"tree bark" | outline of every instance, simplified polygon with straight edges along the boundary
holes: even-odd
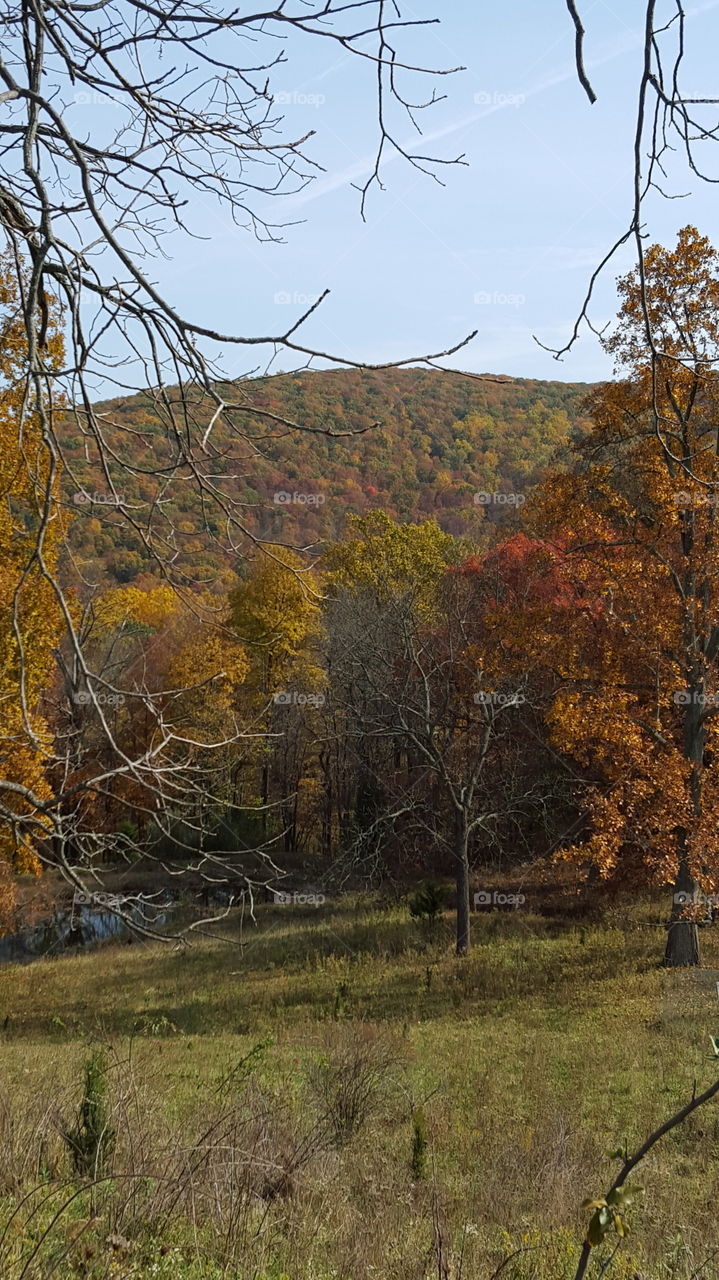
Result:
[[[268,824],[269,785],[269,764],[263,763],[261,771],[261,827],[263,840],[267,838]]]
[[[456,916],[456,952],[458,956],[466,955],[470,948],[470,902],[467,815],[463,809],[458,811],[455,823],[454,853],[456,861],[456,889],[457,893]]]
[[[697,924],[693,921],[681,918],[686,905],[697,900],[698,885],[691,873],[686,858],[682,856],[673,888],[672,912],[668,926],[667,939],[664,960],[665,967],[694,967],[700,964],[699,932]]]
[[[678,869],[673,888],[672,909],[668,929],[664,960],[665,967],[697,967],[700,963],[699,931],[696,922],[682,918],[685,907],[698,900],[699,886],[691,871],[687,848],[689,833],[686,829],[678,829],[679,850]],[[705,687],[703,672],[692,672],[688,681],[683,723],[684,755],[693,765],[690,783],[691,805],[693,815],[698,821],[702,811],[702,786],[703,760],[706,743],[706,729],[703,715]],[[694,647],[695,642],[693,613],[687,622],[687,641]]]

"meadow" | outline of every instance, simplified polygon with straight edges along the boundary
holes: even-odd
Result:
[[[3,1280],[100,1280],[152,1276],[164,1280],[480,1280],[572,1280],[588,1218],[580,1203],[610,1186],[620,1147],[632,1148],[719,1072],[707,1036],[718,1033],[719,934],[703,929],[703,971],[663,971],[663,898],[604,902],[585,915],[533,913],[531,895],[521,909],[476,915],[471,955],[454,957],[450,915],[431,925],[411,919],[404,901],[357,894],[315,907],[261,905],[256,927],[231,915],[223,925],[224,939],[197,937],[190,946],[140,942],[0,969],[0,1269]],[[719,1112],[712,1102],[657,1144],[635,1179],[646,1190],[627,1214],[631,1234],[594,1250],[588,1275],[629,1280],[711,1280],[719,1275]],[[80,1178],[68,1137],[78,1122],[85,1063],[98,1050],[104,1059],[108,1139],[91,1174]]]

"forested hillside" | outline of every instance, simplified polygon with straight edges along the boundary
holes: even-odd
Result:
[[[551,465],[562,461],[568,439],[582,428],[581,407],[588,385],[527,380],[483,381],[460,373],[419,369],[364,371],[348,369],[284,374],[225,387],[226,398],[240,406],[213,427],[207,453],[194,464],[216,493],[240,503],[247,529],[261,537],[304,545],[340,538],[347,514],[381,508],[397,519],[419,521],[432,515],[449,534],[479,536],[483,521],[503,521],[515,509],[512,502],[477,503],[476,492],[525,495]],[[224,528],[215,503],[204,507],[190,466],[177,464],[177,441],[165,407],[154,403],[150,394],[105,402],[99,410],[111,453],[117,457],[117,491],[136,511],[136,529],[121,512],[107,511],[108,484],[97,463],[96,446],[77,420],[66,427],[73,473],[67,480],[69,500],[75,513],[70,538],[81,568],[112,581],[127,582],[152,566],[141,530],[151,526],[152,538],[164,541],[203,578],[232,563],[232,548],[241,545],[242,530]],[[196,418],[209,422],[210,411],[198,400]],[[263,411],[303,428],[298,432],[263,415]]]

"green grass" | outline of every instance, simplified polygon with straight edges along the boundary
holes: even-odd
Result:
[[[664,972],[659,965],[665,940],[658,898],[605,910],[603,918],[581,924],[514,911],[476,917],[472,955],[460,961],[451,952],[451,920],[443,919],[433,939],[401,906],[357,897],[321,909],[262,907],[257,929],[240,932],[238,919],[226,922],[227,942],[200,938],[189,948],[136,944],[0,971],[0,1024],[11,1015],[0,1045],[0,1219],[38,1177],[50,1199],[36,1219],[46,1225],[69,1166],[58,1131],[73,1119],[87,1047],[99,1039],[108,1046],[118,1137],[115,1182],[67,1208],[23,1277],[173,1276],[180,1280],[413,1280],[445,1274],[452,1280],[488,1280],[511,1251],[522,1250],[501,1272],[503,1280],[571,1280],[587,1218],[578,1206],[612,1181],[611,1149],[628,1142],[630,1149],[719,1070],[710,1060],[708,1034],[719,1032],[719,1004],[711,975]],[[643,1204],[631,1212],[632,1233],[607,1274],[620,1280],[719,1277],[719,1110],[711,1103],[656,1148],[638,1180],[647,1188]],[[317,1084],[364,1056],[377,1068],[367,1116],[347,1143],[318,1139],[325,1112]],[[420,1105],[427,1119],[428,1171],[425,1181],[411,1181],[412,1115]],[[8,1280],[19,1280],[36,1224],[23,1215],[4,1265]],[[719,931],[703,930],[704,966],[719,968]],[[67,1222],[79,1217],[85,1225],[77,1245],[66,1246]],[[112,1225],[131,1247],[124,1253],[105,1243]],[[122,1176],[142,1173],[141,1192],[123,1192]],[[172,1209],[162,1198],[172,1179],[179,1189]],[[254,1058],[233,1077],[233,1068],[258,1045]],[[303,1156],[285,1184],[280,1177],[300,1152]]]

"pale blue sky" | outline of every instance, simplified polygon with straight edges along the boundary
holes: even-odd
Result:
[[[373,191],[362,223],[355,183],[368,175],[374,139],[372,64],[351,58],[328,41],[289,46],[289,65],[274,74],[274,90],[285,95],[287,130],[295,134],[318,131],[305,150],[326,169],[309,190],[271,206],[272,216],[305,221],[286,229],[284,245],[260,245],[211,206],[195,205],[190,220],[204,241],[171,240],[172,261],[157,265],[157,277],[178,309],[224,332],[275,333],[301,312],[305,301],[329,287],[333,292],[306,327],[305,339],[346,359],[389,360],[444,348],[475,327],[480,331],[470,348],[448,363],[455,367],[529,377],[587,380],[610,376],[612,365],[588,332],[560,365],[533,340],[560,346],[567,338],[593,266],[628,223],[631,199],[631,154],[637,86],[641,68],[644,0],[588,0],[580,6],[586,30],[586,64],[599,100],[590,106],[573,71],[574,33],[564,0],[508,0],[492,6],[465,0],[413,0],[404,17],[442,16],[439,28],[422,28],[401,46],[429,66],[467,65],[466,71],[436,82],[448,98],[423,115],[426,138],[443,157],[464,152],[469,166],[443,169],[444,188],[393,159],[384,171],[386,191]],[[647,226],[652,240],[671,241],[682,224],[693,222],[719,244],[718,189],[701,185],[679,165],[669,189],[692,192],[686,200],[647,204]],[[699,0],[689,6],[686,86],[697,95],[718,95],[719,0]],[[615,311],[614,276],[632,263],[627,248],[598,290],[592,316],[599,326]],[[248,372],[247,356],[228,350],[223,363],[232,376]],[[409,142],[412,128],[403,123],[398,134]]]

